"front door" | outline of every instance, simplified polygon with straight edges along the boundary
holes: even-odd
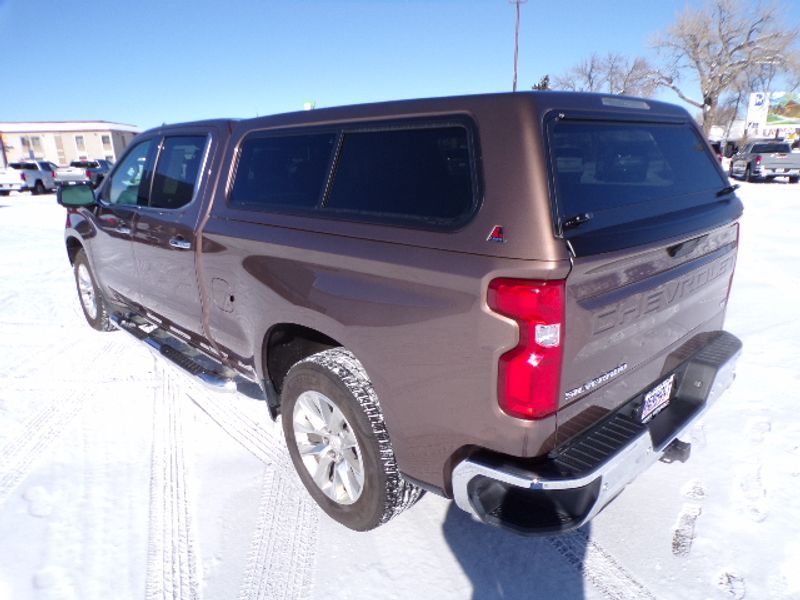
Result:
[[[134,255],[138,265],[142,303],[150,313],[185,331],[202,334],[202,311],[195,264],[196,232],[203,199],[198,191],[203,183],[201,174],[210,141],[209,132],[194,129],[166,134],[158,148],[148,206],[140,208],[133,238]]]
[[[132,235],[136,224],[139,205],[146,202],[148,164],[154,145],[154,140],[150,139],[139,143],[130,150],[111,175],[109,180],[99,193],[94,222],[98,233],[89,241],[93,266],[99,282],[108,298],[116,302],[130,303],[138,300],[138,275],[132,245]]]

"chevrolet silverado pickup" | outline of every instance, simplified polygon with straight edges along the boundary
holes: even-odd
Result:
[[[690,446],[678,438],[730,385],[742,344],[722,328],[736,260],[742,205],[690,115],[681,108],[651,100],[578,93],[531,92],[402,101],[333,108],[240,120],[216,120],[164,126],[140,134],[98,189],[82,184],[61,187],[57,200],[67,208],[65,243],[86,321],[98,331],[123,330],[215,390],[235,392],[258,383],[270,416],[281,421],[291,459],[306,489],[329,516],[354,530],[372,530],[415,503],[424,490],[443,495],[482,521],[526,534],[566,531],[586,523],[654,461],[687,460]]]

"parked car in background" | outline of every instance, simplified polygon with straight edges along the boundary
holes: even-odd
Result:
[[[7,195],[12,191],[31,191],[35,196],[56,188],[55,175],[56,165],[51,162],[42,160],[35,160],[10,163],[8,167],[0,170],[0,195]]]
[[[769,140],[747,142],[731,159],[729,173],[731,177],[745,178],[747,181],[770,180],[776,177],[788,177],[790,183],[798,183],[800,179],[800,154],[792,153],[789,143],[783,141]]]
[[[104,179],[107,174],[111,169],[112,165],[108,160],[101,159],[95,160],[82,160],[72,161],[68,167],[59,168],[56,172],[56,182],[60,184],[68,182],[90,182],[93,187],[97,187]]]

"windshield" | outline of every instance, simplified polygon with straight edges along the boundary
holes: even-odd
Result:
[[[705,142],[690,124],[557,120],[550,123],[549,136],[552,168],[554,173],[557,211],[560,223],[573,222],[577,215],[589,215],[582,221],[581,230],[610,227],[637,220],[654,217],[692,205],[716,201],[716,192],[726,185]]]

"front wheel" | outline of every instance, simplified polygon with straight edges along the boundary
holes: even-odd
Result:
[[[789,183],[795,184],[799,182],[800,181],[800,177],[796,176],[790,176],[788,179]]]
[[[399,472],[378,399],[362,365],[351,352],[342,348],[333,348],[313,355],[295,364],[285,378],[281,396],[282,424],[292,462],[308,492],[325,512],[335,520],[353,530],[366,531],[383,524],[416,502],[422,495],[421,489],[403,479]]]
[[[112,331],[114,328],[109,318],[107,304],[100,291],[90,267],[84,250],[79,250],[76,255],[73,266],[77,289],[83,313],[90,326],[99,331]]]

